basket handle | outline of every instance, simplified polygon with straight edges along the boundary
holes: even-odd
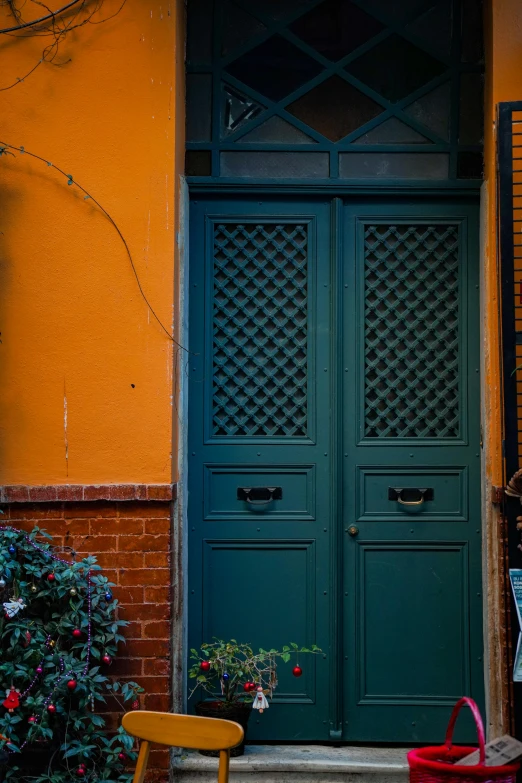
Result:
[[[485,765],[485,739],[483,723],[480,712],[476,703],[471,698],[463,697],[454,706],[447,729],[445,741],[445,746],[449,751],[452,747],[453,733],[456,721],[461,708],[466,705],[470,708],[476,725],[479,745],[479,765]]]

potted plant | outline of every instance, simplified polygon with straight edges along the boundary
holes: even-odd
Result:
[[[295,655],[292,672],[295,677],[299,677],[303,674],[299,662],[299,654],[316,654],[321,652],[320,648],[313,644],[310,648],[300,647],[294,643],[283,646],[281,650],[260,648],[256,654],[250,644],[240,644],[234,639],[227,641],[217,639],[213,642],[202,644],[200,650],[191,649],[191,658],[194,662],[189,671],[189,677],[197,680],[191,695],[200,687],[213,697],[195,704],[196,714],[209,717],[228,719],[239,723],[246,733],[249,719],[252,709],[259,710],[260,714],[269,707],[267,697],[271,698],[277,685],[277,663],[279,659],[288,664]],[[244,742],[230,752],[232,756],[241,756],[244,751]],[[200,751],[205,755],[219,755],[212,751]]]

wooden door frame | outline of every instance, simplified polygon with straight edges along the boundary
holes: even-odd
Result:
[[[481,227],[479,261],[481,284],[480,323],[484,325],[484,298],[483,273],[485,260],[486,205],[482,183],[461,185],[417,181],[384,183],[380,187],[373,182],[351,186],[321,185],[308,183],[303,185],[271,183],[226,183],[206,184],[187,178],[188,188],[185,193],[185,216],[181,227],[179,283],[179,312],[186,328],[185,345],[188,337],[187,319],[183,317],[184,308],[188,303],[189,291],[188,205],[191,198],[213,195],[239,195],[244,194],[320,196],[329,198],[367,196],[415,196],[421,198],[443,198],[474,197],[480,205]],[[491,459],[487,438],[481,454],[482,494],[483,609],[484,613],[484,672],[488,733],[493,737],[511,729],[499,683],[505,683],[508,676],[505,652],[500,642],[505,636],[506,620],[504,608],[505,587],[499,563],[499,550],[496,542],[499,519],[498,511],[491,504],[492,490],[488,467]],[[182,488],[186,485],[188,466],[186,455],[187,418],[182,412],[179,433],[178,465],[180,493],[173,513],[173,583],[177,597],[173,609],[172,664],[173,704],[175,711],[183,711],[186,706],[186,630],[187,626],[186,531],[187,527],[185,495]],[[492,414],[485,409],[483,340],[481,340],[481,420],[484,428]],[[181,379],[180,398],[186,400],[186,386]],[[331,741],[338,740],[337,730],[332,730]],[[337,704],[338,695],[332,694],[332,704]]]

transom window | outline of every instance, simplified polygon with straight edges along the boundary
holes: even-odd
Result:
[[[483,82],[481,8],[478,0],[327,0],[188,0],[187,67],[187,176],[217,179],[355,180],[365,178],[435,180],[473,179],[482,177],[482,125]]]

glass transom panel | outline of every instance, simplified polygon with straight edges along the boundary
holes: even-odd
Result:
[[[208,172],[199,161],[210,160],[210,173],[198,174],[213,179],[342,179],[464,179],[481,178],[483,77],[481,15],[470,13],[468,0],[435,0],[430,6],[422,0],[243,0],[188,0],[187,121],[187,148],[190,153],[190,172]],[[212,20],[213,43],[208,47],[208,24],[197,24],[192,14]],[[302,154],[300,172],[297,155]],[[279,158],[285,165],[273,165]]]

